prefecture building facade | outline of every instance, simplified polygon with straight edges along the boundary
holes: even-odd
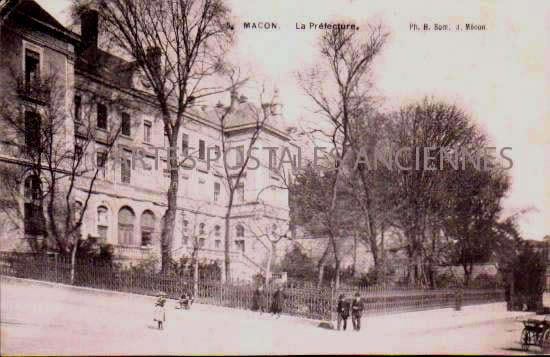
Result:
[[[69,31],[32,0],[0,1],[0,45],[2,57],[0,75],[7,77],[11,68],[16,68],[26,80],[54,71],[64,85],[63,110],[67,113],[66,128],[62,140],[76,151],[84,150],[85,161],[93,170],[77,180],[74,198],[77,207],[82,207],[91,186],[93,191],[88,201],[81,229],[81,238],[112,245],[116,259],[134,264],[143,259],[160,259],[160,228],[166,208],[166,193],[169,182],[166,159],[167,139],[162,121],[155,110],[154,95],[135,64],[98,48],[98,16],[93,10],[81,16],[81,36]],[[199,260],[218,261],[223,268],[227,204],[229,194],[223,161],[208,162],[208,154],[221,152],[222,143],[220,123],[216,114],[219,107],[198,107],[187,113],[178,141],[178,151],[187,153],[193,160],[185,161],[180,170],[178,209],[172,252],[174,258],[191,255],[197,247]],[[231,267],[233,278],[248,279],[258,273],[265,274],[267,261],[277,256],[270,241],[286,233],[289,221],[288,194],[281,173],[268,167],[268,156],[263,148],[288,148],[295,160],[296,147],[293,143],[276,97],[270,105],[262,105],[260,110],[268,110],[271,116],[254,145],[260,165],[245,171],[235,192],[235,202],[229,219]],[[226,157],[238,159],[238,153],[248,151],[251,134],[255,131],[258,109],[241,95],[225,126],[225,141],[232,150]],[[0,230],[1,250],[27,250],[25,223],[25,214],[15,218],[1,212],[3,224]],[[1,167],[25,164],[4,148],[0,154]],[[80,146],[92,129],[95,140],[84,148]],[[24,205],[27,183],[21,182],[21,205]],[[162,63],[159,53],[152,48],[149,55]],[[98,173],[92,186],[90,181],[96,168]],[[283,250],[284,243],[276,247]]]

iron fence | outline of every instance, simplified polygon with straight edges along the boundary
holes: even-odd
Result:
[[[338,294],[344,294],[349,300],[355,292],[359,292],[364,303],[364,314],[371,315],[454,307],[460,294],[461,306],[505,301],[505,294],[503,289],[467,289],[463,290],[447,289],[428,290],[390,287],[386,288],[380,287],[365,289],[344,288],[340,289],[290,286],[283,289],[283,312],[287,314],[320,320],[334,319]],[[75,265],[74,285],[147,295],[154,295],[160,291],[166,293],[168,297],[177,299],[184,290],[192,290],[194,285],[188,277],[170,276],[126,270],[103,264],[81,260]],[[0,253],[0,275],[70,284],[71,280],[71,268],[70,261],[63,257],[36,256],[10,253]],[[200,303],[248,310],[252,307],[255,287],[252,283],[246,284],[222,283],[218,281],[199,281],[197,295],[194,300]],[[275,290],[269,288],[264,290],[262,299],[264,310],[269,310]]]

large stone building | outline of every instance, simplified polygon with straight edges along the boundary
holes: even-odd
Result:
[[[0,46],[3,59],[0,73],[4,78],[9,75],[8,67],[17,69],[27,81],[54,71],[64,85],[63,109],[67,114],[66,129],[61,140],[78,152],[80,140],[90,128],[81,117],[88,116],[93,124],[94,141],[86,147],[85,157],[90,158],[90,165],[105,162],[98,174],[85,212],[81,233],[82,238],[112,244],[117,259],[132,262],[151,257],[159,258],[161,222],[167,206],[166,192],[169,181],[166,162],[166,141],[163,122],[155,111],[154,96],[135,63],[109,53],[98,48],[98,18],[95,12],[86,12],[81,19],[81,35],[69,31],[32,0],[2,0],[0,4]],[[223,268],[225,218],[228,197],[227,180],[223,168],[223,160],[208,164],[207,153],[220,151],[221,144],[220,124],[215,112],[220,108],[201,106],[188,113],[178,141],[178,151],[187,149],[195,163],[194,167],[183,167],[180,171],[177,220],[172,248],[173,257],[190,256],[198,243],[200,259],[217,260]],[[267,166],[268,156],[263,152],[256,155],[261,163],[257,169],[246,170],[236,191],[236,201],[229,219],[232,277],[248,279],[256,273],[265,273],[265,265],[272,253],[269,238],[284,234],[288,227],[288,194],[281,184],[281,177]],[[226,142],[237,153],[248,149],[251,135],[255,129],[257,108],[241,95],[225,127]],[[261,104],[261,110],[269,110],[272,116],[263,129],[254,148],[285,147],[296,152],[276,98],[268,105]],[[11,218],[0,230],[1,250],[27,249],[25,225]],[[90,174],[76,181],[77,189],[74,198],[78,207],[83,205],[89,186]],[[10,150],[1,150],[1,165],[24,165]],[[115,147],[107,145],[115,127],[119,128]],[[25,180],[21,180],[21,206],[25,200]],[[103,159],[108,150],[110,157],[123,158],[110,162]],[[152,50],[150,54],[162,62],[157,52]],[[136,157],[136,151],[143,153],[143,157]],[[26,102],[25,95],[18,99]]]

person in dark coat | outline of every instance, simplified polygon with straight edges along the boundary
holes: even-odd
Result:
[[[277,287],[276,291],[274,292],[273,297],[271,309],[271,312],[279,318],[282,311],[283,304],[284,300],[284,295],[280,287]]]
[[[252,310],[254,311],[258,311],[261,313],[263,313],[265,309],[264,295],[263,286],[260,285],[254,292],[252,300]]]
[[[359,292],[357,292],[353,300],[351,307],[352,319],[352,323],[355,331],[359,331],[361,326],[361,319],[362,313],[364,309],[364,306],[360,296]]]
[[[347,302],[343,293],[339,297],[338,301],[337,310],[337,329],[340,330],[341,323],[343,322],[343,330],[345,331],[347,327],[347,320],[349,316],[350,305],[348,301]]]

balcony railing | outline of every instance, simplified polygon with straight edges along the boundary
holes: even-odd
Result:
[[[114,256],[118,258],[129,259],[145,259],[150,253],[153,248],[152,246],[137,246],[117,245],[113,245],[113,250]]]
[[[20,97],[28,101],[43,105],[47,104],[49,100],[51,93],[51,88],[46,84],[40,81],[27,82],[23,80],[19,80],[17,84],[17,92]]]

